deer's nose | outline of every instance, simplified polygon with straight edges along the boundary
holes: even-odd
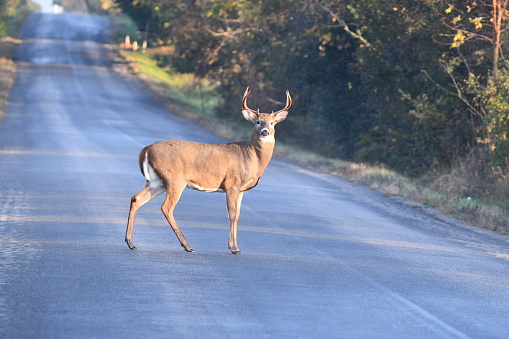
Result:
[[[266,128],[265,128],[261,130],[260,135],[264,137],[269,135],[269,130]]]

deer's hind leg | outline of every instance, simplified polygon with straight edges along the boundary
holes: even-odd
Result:
[[[137,211],[140,207],[165,191],[165,189],[161,186],[151,187],[148,182],[147,185],[142,191],[135,195],[131,198],[131,202],[126,233],[125,237],[125,241],[130,249],[135,250],[136,248],[133,244],[132,239],[134,227],[134,223]]]
[[[178,239],[182,247],[188,252],[195,252],[188,243],[185,237],[178,226],[176,221],[174,217],[174,210],[179,200],[183,190],[186,186],[186,182],[179,182],[171,181],[166,190],[166,197],[161,207],[162,211],[171,227]]]

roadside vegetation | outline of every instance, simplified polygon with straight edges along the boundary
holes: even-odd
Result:
[[[12,60],[12,52],[15,46],[18,42],[17,37],[19,29],[30,13],[38,9],[39,6],[30,1],[22,0],[9,0],[0,3],[0,121],[4,118],[10,91],[13,85],[16,71],[15,63]]]
[[[6,111],[6,107],[8,100],[10,91],[13,85],[16,71],[15,63],[12,60],[12,51],[17,40],[9,37],[5,37],[0,40],[0,122],[5,116]]]
[[[171,111],[183,114],[194,109],[193,119],[205,125],[203,116],[212,121],[238,121],[238,99],[247,85],[251,86],[253,106],[270,103],[264,110],[277,109],[285,89],[290,89],[295,103],[290,122],[279,127],[277,154],[301,164],[347,178],[383,192],[408,198],[470,222],[475,225],[505,234],[509,234],[509,64],[504,57],[507,53],[508,1],[486,1],[404,0],[379,2],[367,0],[287,0],[254,2],[241,0],[190,1],[184,0],[144,1],[116,0],[116,4],[127,18],[131,17],[140,34],[131,35],[132,41],[149,40],[146,54],[130,52],[123,53],[143,77],[157,79],[152,86],[157,97],[172,104]],[[218,133],[230,139],[238,137],[238,126]],[[167,81],[145,68],[149,64],[170,77]],[[217,132],[217,122],[210,129]]]

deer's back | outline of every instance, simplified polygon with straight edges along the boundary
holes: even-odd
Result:
[[[147,160],[150,165],[164,183],[180,180],[189,183],[187,187],[203,190],[211,190],[224,189],[233,185],[246,182],[252,178],[257,181],[263,172],[264,167],[260,172],[258,164],[252,161],[253,151],[244,143],[210,144],[178,140],[164,140],[146,147],[140,154],[140,165],[143,173],[143,161]]]

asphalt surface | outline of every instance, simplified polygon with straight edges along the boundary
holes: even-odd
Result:
[[[342,338],[509,338],[509,242],[490,233],[448,223],[364,187],[275,159],[270,163],[259,185],[245,194],[239,226],[239,245],[245,255],[233,256],[227,248],[228,224],[224,194],[185,191],[175,212],[181,228],[196,253],[184,252],[160,211],[161,196],[140,209],[133,239],[139,250],[129,250],[124,241],[130,198],[145,185],[137,163],[138,152],[146,145],[162,139],[181,139],[209,142],[220,140],[198,127],[171,115],[134,79],[127,79],[114,72],[109,49],[105,46],[111,26],[106,18],[91,16],[37,14],[26,24],[17,54],[19,71],[6,118],[0,126],[0,338]]]

